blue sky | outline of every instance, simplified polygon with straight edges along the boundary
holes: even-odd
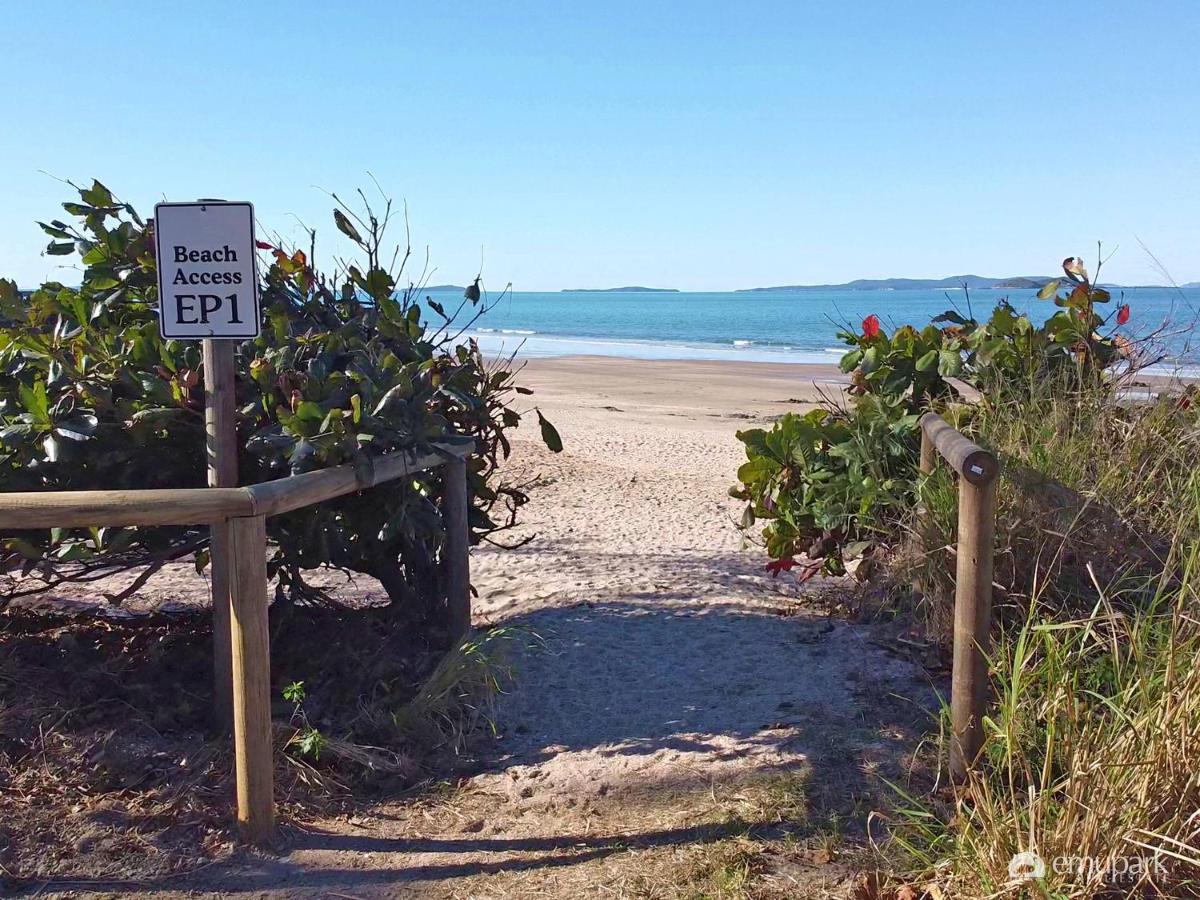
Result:
[[[1161,281],[1139,237],[1179,282],[1200,280],[1200,10],[1195,3],[719,3],[490,4],[370,3],[17,3],[5,4],[0,109],[0,271],[27,285],[51,277],[70,281],[32,221],[54,217],[67,189],[41,171],[77,181],[97,176],[122,197],[147,210],[158,200],[213,196],[254,201],[260,222],[290,238],[300,234],[297,218],[318,227],[326,252],[337,247],[325,189],[349,193],[372,173],[388,192],[408,202],[414,245],[429,248],[438,281],[463,283],[483,264],[488,286],[530,290],[641,284],[699,290],[882,277],[1051,273],[1066,254],[1095,255],[1097,240],[1118,251],[1105,274],[1126,284]]]

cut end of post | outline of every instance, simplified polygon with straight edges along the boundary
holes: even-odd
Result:
[[[926,472],[927,456],[925,441],[929,442],[933,447],[962,478],[977,486],[989,485],[996,477],[999,471],[999,463],[994,454],[976,444],[958,431],[937,414],[931,412],[926,414],[919,420],[923,436],[922,447],[922,470]],[[932,453],[928,453],[929,470],[932,470]]]
[[[981,448],[973,451],[965,456],[962,462],[962,476],[976,486],[981,486],[991,483],[999,473],[999,463],[996,457],[992,452]]]

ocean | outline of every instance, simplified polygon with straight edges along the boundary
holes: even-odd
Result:
[[[790,363],[835,363],[846,350],[835,334],[844,327],[859,331],[863,317],[874,313],[889,330],[906,323],[921,327],[948,308],[983,319],[1003,297],[1039,322],[1053,314],[1054,302],[1037,300],[1035,290],[840,290],[792,292],[578,292],[490,294],[491,307],[467,332],[489,354],[517,352],[520,357],[596,355],[652,359],[764,361]],[[1200,289],[1133,288],[1114,290],[1107,312],[1123,302],[1131,305],[1131,319],[1120,331],[1133,339],[1144,336],[1168,322],[1168,333],[1160,341],[1167,357],[1164,368],[1200,367],[1199,347],[1189,346],[1191,325],[1200,315]],[[451,312],[461,292],[427,291]]]

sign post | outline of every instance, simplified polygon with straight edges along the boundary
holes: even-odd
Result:
[[[258,337],[260,324],[253,207],[249,202],[199,201],[192,203],[159,203],[155,208],[155,234],[159,284],[160,333],[164,339],[200,339],[202,343],[206,409],[205,413],[208,483],[212,487],[237,487],[238,478],[235,389],[235,341]],[[226,731],[233,720],[230,524],[222,523],[211,527],[210,554],[214,649],[214,721],[218,728]]]
[[[209,487],[236,487],[238,480],[235,391],[235,345],[229,342],[209,338],[202,341],[205,396],[206,451],[208,483]],[[214,698],[213,721],[219,731],[228,730],[232,721],[232,676],[230,572],[231,548],[229,523],[225,521],[210,526],[210,561],[214,655]]]

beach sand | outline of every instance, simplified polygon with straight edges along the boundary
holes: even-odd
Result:
[[[746,546],[735,524],[742,505],[727,495],[744,454],[734,433],[838,393],[845,381],[834,367],[578,358],[531,360],[518,379],[535,393],[518,399],[525,416],[503,477],[529,487],[520,527],[496,537],[512,551],[483,544],[471,551],[477,627],[510,626],[514,680],[494,711],[495,733],[480,741],[473,776],[447,799],[374,804],[355,817],[313,821],[290,831],[285,855],[218,866],[173,887],[212,892],[258,890],[265,896],[617,896],[651,873],[670,879],[730,816],[768,815],[747,799],[748,786],[782,774],[801,780],[814,815],[846,815],[880,786],[869,774],[882,770],[894,774],[934,700],[923,670],[880,649],[871,627],[827,617],[820,592],[847,592],[846,583],[795,584],[790,574],[769,578],[762,549]],[[186,565],[156,577],[138,603],[202,602],[207,585]],[[818,865],[804,876],[816,896],[846,886],[846,871]],[[539,442],[534,406],[558,427],[566,449],[553,455]],[[344,592],[366,598],[378,589],[362,578]]]
[[[543,549],[549,539],[586,530],[597,546],[627,546],[646,530],[638,517],[644,496],[617,489],[622,480],[597,486],[593,477],[596,465],[630,472],[662,472],[662,466],[681,466],[679,476],[704,489],[653,498],[655,504],[671,503],[687,527],[714,527],[696,520],[712,517],[712,504],[702,511],[690,504],[717,498],[723,511],[734,508],[722,498],[742,458],[734,435],[737,429],[764,423],[785,412],[808,409],[822,394],[837,395],[846,379],[834,366],[718,362],[631,360],[606,357],[567,357],[526,361],[517,381],[535,394],[517,397],[515,407],[527,414],[521,428],[511,433],[515,450],[503,478],[518,484],[533,479],[553,479],[554,484],[538,483],[531,491],[532,502],[523,510],[521,535],[539,531]],[[150,579],[143,590],[124,601],[120,611],[130,614],[208,604],[208,578],[195,572],[190,559],[166,567]],[[18,601],[19,606],[36,607],[46,603],[83,610],[106,606],[101,594],[119,592],[134,580],[135,572],[82,585],[63,585],[52,593]],[[385,598],[379,584],[369,577],[316,572],[310,580],[333,590],[341,599],[358,603],[380,602]],[[561,458],[547,453],[539,441],[534,407],[539,407],[569,440]],[[511,571],[506,578],[514,595],[527,596],[541,592],[559,576],[541,569],[527,586]],[[504,558],[488,551],[485,544],[474,552],[475,578],[490,577]],[[624,494],[612,503],[592,503],[596,490]],[[494,610],[486,603],[479,609],[485,617]],[[537,554],[532,549],[520,559],[530,560]],[[586,511],[588,522],[576,521]],[[511,535],[499,539],[511,544]]]

